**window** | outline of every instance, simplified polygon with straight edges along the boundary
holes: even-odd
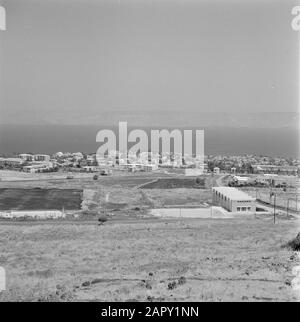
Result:
[[[241,208],[239,207],[237,207],[237,211],[240,211]]]
[[[246,207],[242,207],[242,211],[246,211]]]

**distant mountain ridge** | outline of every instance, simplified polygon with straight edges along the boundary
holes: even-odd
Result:
[[[128,126],[141,127],[149,126],[162,127],[196,127],[200,128],[211,127],[228,127],[239,128],[243,127],[250,128],[291,128],[295,129],[299,128],[299,117],[298,113],[287,112],[275,113],[264,112],[260,113],[218,113],[178,111],[155,111],[150,112],[140,111],[110,111],[106,110],[93,115],[82,113],[75,113],[70,110],[69,112],[57,113],[51,115],[35,114],[34,118],[24,118],[21,123],[16,123],[13,116],[8,116],[5,123],[1,119],[0,113],[0,124],[14,124],[51,125],[98,125],[115,126],[121,121],[128,121]]]

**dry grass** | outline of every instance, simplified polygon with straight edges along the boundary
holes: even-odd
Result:
[[[152,201],[153,207],[174,206],[192,206],[199,205],[203,203],[211,203],[211,189],[193,189],[181,188],[179,189],[143,189],[142,192],[145,196]]]
[[[7,270],[7,291],[0,294],[0,301],[75,301],[79,300],[124,301],[133,300],[188,301],[219,301],[223,300],[248,301],[258,300],[287,301],[296,299],[290,287],[291,269],[295,264],[295,257],[290,250],[280,247],[297,234],[296,221],[281,220],[275,225],[269,220],[242,219],[212,220],[186,220],[156,220],[125,222],[108,222],[98,228],[96,223],[55,223],[31,224],[23,223],[1,224],[0,229],[0,265]]]

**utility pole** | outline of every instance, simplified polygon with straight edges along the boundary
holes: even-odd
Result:
[[[287,216],[288,218],[289,212],[289,203],[290,199],[287,199],[287,209],[286,207]]]
[[[274,193],[274,225],[276,221],[276,193]]]
[[[274,206],[273,210],[274,216],[274,223],[275,225],[276,217],[275,219],[276,215],[276,192],[270,191],[270,205],[271,203],[271,198],[274,197],[274,202],[273,206]]]

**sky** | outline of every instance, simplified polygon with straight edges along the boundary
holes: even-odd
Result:
[[[0,0],[0,5],[5,6],[7,13],[7,30],[0,33],[0,124],[47,123],[80,123],[83,119],[87,123],[102,114],[135,113],[148,115],[147,122],[154,123],[162,112],[194,118],[196,113],[266,113],[297,112],[298,104],[298,58],[299,33],[291,29],[291,9],[298,1],[280,0],[231,0],[227,1],[215,0],[172,0],[139,0]]]

